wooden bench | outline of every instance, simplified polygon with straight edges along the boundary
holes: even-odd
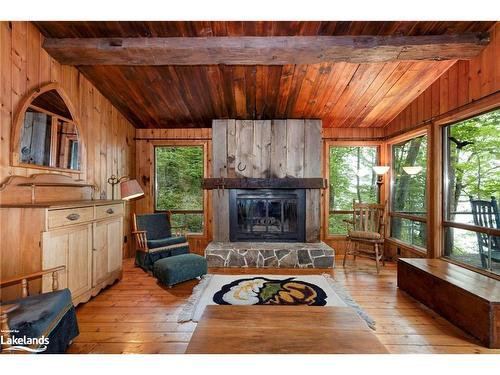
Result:
[[[481,343],[490,348],[500,348],[500,282],[494,279],[439,259],[399,259],[398,263],[397,278],[398,287],[454,324],[478,339]]]

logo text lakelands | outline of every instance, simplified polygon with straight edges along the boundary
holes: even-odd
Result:
[[[2,335],[0,335],[0,343],[3,348],[1,350],[10,351],[25,351],[29,352],[36,353],[42,352],[46,350],[49,343],[49,337],[43,336],[36,338],[24,336],[11,336],[6,338]],[[31,348],[32,345],[35,349]]]

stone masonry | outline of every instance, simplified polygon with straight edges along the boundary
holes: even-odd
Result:
[[[333,249],[323,242],[311,243],[286,243],[282,242],[278,243],[268,242],[210,242],[205,251],[205,255],[209,267],[236,267],[279,268],[333,268],[335,259]]]

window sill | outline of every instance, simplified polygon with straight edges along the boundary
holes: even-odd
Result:
[[[328,235],[324,237],[324,240],[334,240],[339,241],[343,240],[346,241],[347,239],[347,235],[337,234],[339,235]]]
[[[386,242],[390,243],[403,248],[404,249],[412,252],[418,255],[425,257],[427,256],[427,249],[414,245],[409,244],[395,238],[391,237],[387,238],[386,237]]]
[[[189,233],[189,232],[185,234],[186,237],[191,238],[204,238],[207,236],[203,233]]]

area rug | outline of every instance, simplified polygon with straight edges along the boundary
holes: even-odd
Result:
[[[298,305],[321,306],[348,306],[354,309],[359,316],[367,323],[370,328],[375,329],[375,321],[367,315],[348,293],[341,284],[337,282],[327,274],[319,275],[204,275],[200,282],[193,290],[192,295],[178,316],[178,322],[185,322],[189,321],[198,322],[207,305]]]

